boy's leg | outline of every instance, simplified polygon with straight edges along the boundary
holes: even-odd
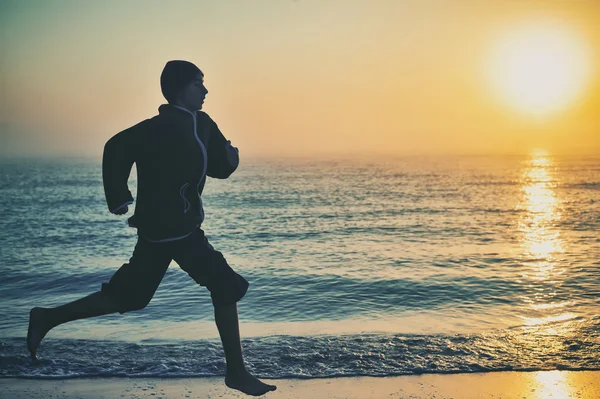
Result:
[[[161,281],[171,261],[171,247],[166,244],[152,244],[139,237],[132,257],[129,262],[120,267],[107,284],[102,284],[102,290],[80,299],[55,308],[33,308],[30,312],[29,326],[27,337],[27,346],[33,359],[35,359],[38,346],[47,333],[53,328],[61,324],[71,321],[104,315],[117,312],[123,313],[129,311],[142,309],[149,303]]]
[[[247,371],[244,364],[240,339],[237,303],[245,294],[248,288],[248,282],[241,276],[232,270],[221,253],[215,250],[208,242],[202,230],[198,230],[181,242],[175,252],[174,260],[199,284],[209,289],[214,306],[215,321],[223,344],[227,365],[226,385],[230,387],[251,395],[258,396],[276,389],[275,386],[262,383]]]
[[[263,383],[246,370],[243,359],[239,329],[237,303],[226,305],[215,304],[214,307],[215,320],[221,339],[226,357],[227,367],[225,382],[228,387],[239,390],[247,394],[255,396],[259,396],[271,391],[276,390],[276,386]]]
[[[86,318],[104,315],[116,312],[120,309],[113,299],[105,292],[100,291],[88,296],[56,308],[33,308],[30,312],[29,324],[27,338],[27,346],[33,359],[36,359],[36,353],[40,342],[51,329],[65,322]]]

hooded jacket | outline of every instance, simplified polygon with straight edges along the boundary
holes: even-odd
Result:
[[[206,113],[199,111],[193,113],[183,108],[171,105],[161,105],[157,116],[143,121],[115,135],[105,144],[102,164],[103,182],[108,209],[113,213],[124,206],[133,203],[133,197],[126,184],[132,167],[136,163],[138,183],[136,204],[134,214],[128,221],[130,226],[137,227],[140,235],[152,242],[172,241],[186,237],[202,224],[204,217],[201,195],[206,181],[206,176],[222,179],[228,178],[235,170],[239,163],[238,151],[223,135],[216,124]]]

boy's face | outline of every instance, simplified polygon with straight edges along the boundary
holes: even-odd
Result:
[[[203,73],[199,72],[193,80],[185,87],[179,92],[177,99],[175,103],[191,111],[201,110],[205,98],[208,91],[204,85],[203,78]]]

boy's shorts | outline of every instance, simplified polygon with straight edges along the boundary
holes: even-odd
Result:
[[[155,243],[150,242],[139,236],[133,254],[128,263],[122,265],[107,283],[102,283],[102,291],[111,295],[120,306],[119,312],[124,313],[128,311],[142,309],[150,302],[164,275],[171,261],[175,260],[181,268],[189,274],[199,285],[207,287],[210,292],[213,305],[227,305],[236,303],[244,296],[247,291],[249,283],[229,266],[221,252],[215,250],[209,242],[200,228],[196,228],[193,233],[183,239],[169,242]]]

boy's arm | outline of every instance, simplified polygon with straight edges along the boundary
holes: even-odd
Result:
[[[128,206],[133,203],[133,197],[128,187],[127,183],[134,161],[134,159],[130,143],[132,132],[128,129],[114,136],[105,144],[103,156],[102,168],[103,182],[106,200],[110,212],[116,214],[123,214],[127,212]]]
[[[239,152],[237,148],[231,145],[231,141],[226,139],[219,129],[215,122],[205,114],[210,126],[210,135],[208,141],[208,150],[207,175],[214,178],[225,179],[229,177],[237,168],[239,164]]]

